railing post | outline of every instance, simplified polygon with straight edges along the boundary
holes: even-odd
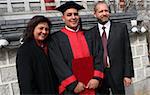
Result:
[[[7,0],[7,11],[11,13],[12,11],[12,9],[11,0]]]
[[[46,11],[50,10],[54,10],[56,6],[55,1],[56,0],[43,0],[45,1],[45,5]]]
[[[46,7],[45,0],[41,0],[41,11],[46,11],[46,8],[45,5]]]
[[[30,11],[29,0],[24,0],[24,3],[25,11],[29,12]]]

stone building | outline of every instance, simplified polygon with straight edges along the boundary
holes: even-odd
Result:
[[[26,24],[33,15],[35,15],[39,14],[44,15],[48,17],[52,20],[53,26],[53,27],[57,27],[58,30],[63,24],[60,17],[61,14],[54,10],[55,8],[66,1],[70,1],[68,0],[0,0],[0,89],[0,95],[19,95],[19,89],[17,81],[15,62],[17,49],[20,45],[20,39],[23,31],[24,31]],[[119,21],[127,23],[130,34],[130,38],[134,63],[134,67],[135,73],[134,83],[136,83],[150,77],[150,67],[149,58],[150,29],[150,0],[105,0],[110,6],[111,12],[112,14],[111,19],[114,19],[115,21]],[[86,8],[85,10],[81,11],[81,16],[83,19],[83,26],[85,26],[85,28],[90,28],[94,25],[96,20],[95,19],[92,15],[93,4],[100,0],[73,0],[82,5]],[[146,30],[142,32],[143,26]],[[56,28],[53,28],[52,31],[56,31]],[[133,27],[135,27],[137,31],[134,31]],[[6,45],[2,44],[1,43],[4,41]],[[133,19],[132,23],[129,22]],[[7,45],[7,41],[9,42]]]

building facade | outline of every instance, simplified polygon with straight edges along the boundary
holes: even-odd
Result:
[[[16,51],[20,44],[19,41],[21,35],[23,31],[21,30],[25,29],[25,26],[28,21],[33,15],[40,14],[48,17],[54,18],[52,24],[56,24],[55,27],[61,26],[58,24],[60,19],[61,18],[57,19],[52,17],[62,16],[61,15],[61,14],[56,11],[55,10],[55,6],[56,7],[68,0],[0,0],[0,40],[4,38],[8,38],[9,42],[9,45],[0,48],[0,95],[19,95],[19,89],[17,80],[16,69],[16,65],[15,61],[16,57]],[[127,20],[129,24],[130,22],[131,19],[126,19],[133,16],[132,15],[130,16],[126,13],[132,13],[136,12],[137,18],[132,18],[138,21],[133,24],[134,25],[130,24],[129,25],[130,37],[132,52],[133,57],[135,74],[135,78],[133,79],[134,83],[138,82],[147,78],[150,77],[150,68],[149,57],[150,29],[150,0],[104,0],[109,4],[111,11],[112,15],[113,13],[112,19],[117,17],[121,20],[119,21],[123,21]],[[92,15],[93,6],[95,2],[100,1],[98,0],[71,0],[83,5],[86,9],[82,11],[81,10],[81,15],[84,15],[83,19],[88,19],[84,21],[92,21],[91,25],[95,20],[91,18],[87,18],[90,16],[84,17],[87,15]],[[141,32],[142,27],[146,28],[146,32]],[[134,27],[136,27],[138,31],[134,31],[130,30]],[[62,21],[59,22],[62,23]]]

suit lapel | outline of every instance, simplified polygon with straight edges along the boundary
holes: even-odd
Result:
[[[100,35],[98,35],[100,39],[101,41],[101,37],[100,32],[98,26],[98,24],[97,24],[94,30]]]
[[[109,35],[108,40],[108,44],[107,42],[108,48],[115,36],[113,35],[115,35],[115,31],[117,31],[116,27],[115,27],[114,23],[111,23]]]
[[[114,24],[114,23],[111,22],[111,24],[109,34],[107,45],[108,48],[115,36],[113,35],[115,35],[115,31],[116,31],[118,30],[114,28],[116,28]],[[100,32],[98,26],[98,24],[97,24],[94,30],[98,32],[99,33],[99,37],[101,41],[101,37]]]

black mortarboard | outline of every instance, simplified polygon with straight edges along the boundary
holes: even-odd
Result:
[[[74,8],[78,10],[84,9],[84,7],[78,4],[73,1],[69,1],[56,8],[56,10],[57,10],[63,13],[68,9],[70,8]]]

